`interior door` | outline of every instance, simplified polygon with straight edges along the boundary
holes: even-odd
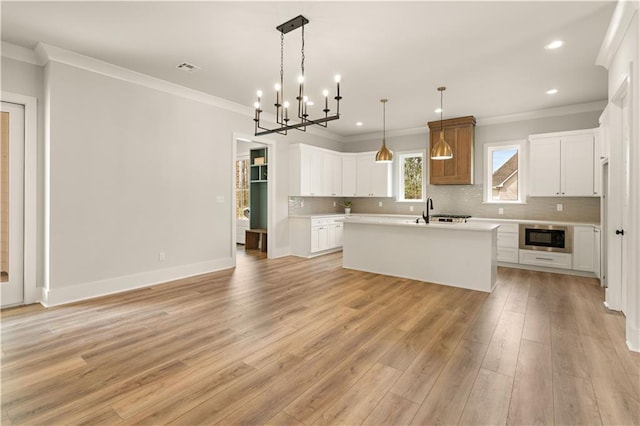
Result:
[[[2,102],[0,113],[0,135],[0,238],[0,305],[4,307],[20,304],[24,301],[24,256],[23,241],[24,227],[23,221],[24,195],[24,105]]]

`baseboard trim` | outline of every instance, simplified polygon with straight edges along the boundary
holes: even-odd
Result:
[[[108,295],[145,287],[192,276],[235,267],[232,257],[185,265],[142,273],[85,283],[72,286],[50,289],[43,289],[41,303],[44,307],[50,307]]]
[[[626,324],[626,335],[627,337],[626,342],[628,349],[634,352],[640,352],[640,329],[633,326],[627,317]]]
[[[578,276],[590,278],[598,278],[594,273],[574,270],[565,269],[531,265],[516,263],[501,262],[497,262],[497,266],[517,269],[521,269],[542,272],[547,272],[568,275]]]

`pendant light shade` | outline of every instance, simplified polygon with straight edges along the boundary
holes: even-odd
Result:
[[[431,151],[431,159],[436,160],[444,160],[453,158],[452,150],[449,144],[445,141],[444,137],[444,133],[442,130],[440,133],[440,137],[437,143],[433,147]]]
[[[445,160],[453,158],[453,152],[451,147],[444,138],[444,132],[442,123],[443,121],[442,109],[443,103],[443,91],[447,89],[444,86],[437,89],[441,94],[441,99],[440,112],[441,116],[440,125],[440,136],[438,141],[432,148],[430,156],[431,160]]]
[[[379,163],[391,163],[393,159],[393,152],[386,147],[386,105],[387,99],[381,99],[380,101],[383,105],[383,134],[382,145],[380,149],[376,154],[375,161]]]

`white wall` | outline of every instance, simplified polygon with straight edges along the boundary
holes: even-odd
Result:
[[[50,46],[40,46],[31,64],[2,57],[2,90],[38,97],[39,102],[38,203],[40,231],[38,242],[38,285],[44,288],[44,303],[52,305],[138,287],[217,269],[233,266],[232,243],[235,224],[232,206],[235,135],[253,137],[252,109],[200,93]],[[271,141],[280,166],[272,173],[275,178],[274,215],[275,230],[270,237],[274,248],[271,257],[289,254],[288,211],[288,143],[304,143],[336,149],[340,142],[312,132],[293,132],[288,136],[272,135],[262,138]],[[159,252],[165,252],[165,261],[159,261]],[[45,69],[34,64],[47,63]]]
[[[249,127],[240,116],[204,104],[56,62],[50,62],[47,67],[50,99],[50,269],[48,292],[55,293],[59,288],[82,285],[95,285],[99,281],[140,274],[161,269],[194,267],[199,272],[231,265],[231,234],[229,215],[231,197],[231,123],[235,128]],[[165,252],[165,261],[159,262],[159,252]],[[216,203],[216,196],[224,197],[224,203]]]
[[[630,77],[630,104],[632,108],[631,135],[629,155],[630,159],[630,214],[631,222],[625,225],[625,234],[624,238],[628,238],[629,253],[624,262],[627,266],[628,280],[626,323],[627,344],[635,351],[640,351],[640,265],[637,261],[640,257],[640,119],[640,63],[640,12],[636,3],[629,27],[619,29],[624,34],[619,45],[614,47],[615,52],[608,67],[609,100],[613,98],[626,77]],[[621,8],[620,3],[616,12]]]

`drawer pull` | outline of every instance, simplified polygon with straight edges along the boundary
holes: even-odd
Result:
[[[544,260],[549,261],[553,261],[556,259],[550,258],[536,257],[537,260]]]

